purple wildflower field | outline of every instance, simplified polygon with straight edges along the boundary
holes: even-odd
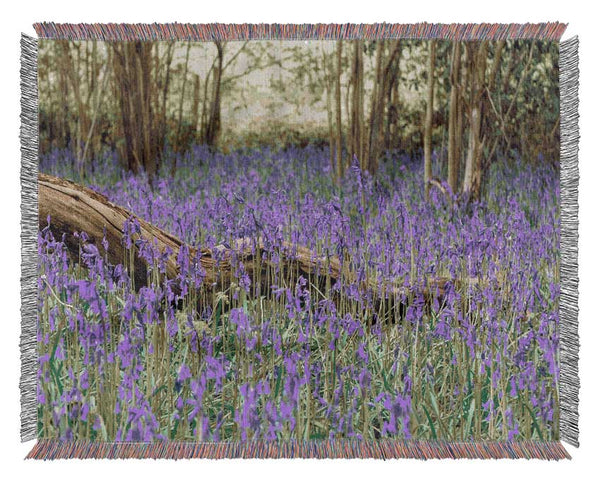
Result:
[[[135,220],[127,223],[122,243],[131,251],[135,242],[149,265],[147,285],[135,289],[131,261],[111,266],[106,260],[107,242],[99,249],[80,232],[80,262],[70,261],[64,244],[48,227],[39,231],[39,348],[38,425],[40,438],[134,441],[180,440],[225,441],[353,438],[358,439],[507,440],[558,439],[559,174],[547,163],[496,161],[490,166],[481,203],[452,203],[436,189],[425,201],[422,159],[391,153],[373,178],[354,164],[338,186],[331,177],[328,151],[314,147],[215,153],[197,146],[179,158],[175,176],[162,172],[151,187],[145,176],[121,170],[114,154],[106,154],[82,180],[71,154],[56,150],[42,157],[39,170],[88,185],[146,221],[178,237],[190,247],[235,246],[238,239],[263,240],[271,276],[272,286],[267,293],[255,290],[244,268],[235,270],[235,281],[214,293],[209,304],[205,303],[204,270],[191,260],[186,247],[178,253],[179,277],[168,281],[163,275],[166,255],[139,241]],[[301,275],[293,285],[277,269],[283,241],[307,248],[321,256],[334,256],[357,277],[319,286]],[[420,287],[435,277],[451,279],[441,295],[426,297]],[[382,301],[360,287],[366,282],[381,289]],[[384,285],[404,288],[386,297]],[[444,165],[434,154],[434,175]]]

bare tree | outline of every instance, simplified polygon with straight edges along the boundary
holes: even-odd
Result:
[[[159,129],[153,111],[154,106],[151,99],[156,98],[151,91],[155,88],[155,83],[151,77],[152,53],[152,43],[137,41],[125,43],[112,43],[113,63],[121,116],[121,122],[125,145],[123,156],[126,160],[128,168],[134,172],[139,172],[143,167],[152,182],[158,169],[160,161],[160,152],[156,140]]]
[[[364,147],[364,73],[363,50],[363,40],[354,40],[354,50],[352,64],[351,87],[352,85],[352,102],[349,133],[348,137],[350,161],[355,157],[362,158]],[[366,169],[366,166],[360,166]]]
[[[193,98],[191,110],[192,120],[192,128],[195,133],[198,128],[199,115],[200,95],[200,77],[197,73],[192,76],[194,77]]]
[[[328,129],[329,151],[330,168],[333,176],[336,176],[335,152],[335,140],[333,116],[332,97],[333,94],[331,86],[333,82],[332,80],[331,65],[330,58],[321,46],[322,61],[323,71],[325,72],[324,76],[325,86],[324,90],[326,98],[327,122]]]
[[[338,39],[337,43],[336,58],[335,96],[336,112],[336,154],[337,176],[338,180],[342,178],[344,173],[344,168],[342,156],[342,134],[341,93],[342,60],[343,41]]]
[[[482,174],[481,165],[481,159],[484,142],[481,137],[481,119],[483,104],[483,94],[485,90],[485,77],[487,62],[487,55],[488,41],[482,41],[477,45],[473,45],[468,50],[469,54],[468,58],[469,62],[470,94],[469,110],[468,115],[470,124],[467,155],[465,163],[465,170],[463,182],[463,195],[470,200],[479,200],[481,189]]]
[[[84,97],[82,90],[82,83],[80,77],[80,72],[82,65],[80,51],[80,44],[74,44],[67,40],[56,40],[60,50],[60,59],[63,73],[70,85],[70,90],[73,94],[77,111],[75,135],[76,133],[75,143],[74,147],[80,173],[82,176],[84,168],[82,160],[85,140],[88,134],[90,125],[90,121],[88,113],[88,103]],[[73,48],[77,54],[76,59],[73,59]]]
[[[452,193],[456,193],[458,185],[458,179],[460,167],[460,150],[462,135],[460,128],[461,109],[460,104],[460,86],[461,54],[461,45],[459,41],[455,41],[452,46],[450,79],[451,85],[450,103],[448,121],[448,172],[447,181]]]
[[[429,43],[428,86],[427,84],[427,102],[426,115],[424,129],[424,179],[426,196],[429,196],[430,183],[429,183],[432,177],[432,167],[431,163],[432,151],[432,128],[434,104],[434,88],[435,66],[436,44],[436,40],[431,40]]]
[[[217,55],[212,74],[213,81],[212,86],[212,91],[210,101],[208,107],[208,115],[203,136],[203,140],[207,145],[212,146],[216,145],[221,126],[221,86],[223,71],[223,61],[225,44],[220,41],[214,41],[217,51]]]
[[[496,84],[496,79],[501,63],[501,58],[504,42],[500,42],[496,44],[492,65],[488,74],[488,57],[489,41],[483,41],[468,50],[470,88],[469,109],[469,118],[470,124],[467,155],[465,163],[465,169],[463,185],[463,195],[470,200],[478,201],[481,196],[484,169],[483,160],[483,153],[486,146],[491,153],[496,149],[497,139],[491,144],[491,129],[489,123],[489,117],[493,107],[490,94],[490,87],[494,88]]]
[[[173,147],[176,152],[183,150],[182,133],[183,109],[186,91],[188,72],[190,51],[191,47],[191,42],[188,42],[186,48],[186,53],[182,76],[182,84],[178,110],[177,128],[175,138],[175,144]],[[176,171],[177,157],[176,155],[172,156],[171,171],[171,176],[173,177]]]
[[[386,108],[389,109],[389,105],[390,93],[395,81],[402,44],[399,40],[393,40],[390,45],[390,52],[386,57],[385,52],[386,41],[379,41],[377,46],[375,79],[372,94],[371,108],[369,126],[368,150],[363,154],[367,159],[365,163],[370,173],[374,174],[377,172],[379,160],[384,149],[384,136],[385,116]]]

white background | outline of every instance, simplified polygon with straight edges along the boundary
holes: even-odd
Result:
[[[597,246],[600,239],[598,225],[600,169],[598,165],[599,109],[597,92],[600,86],[598,36],[600,32],[599,17],[591,1],[556,1],[528,2],[524,0],[436,1],[404,1],[327,2],[323,0],[277,1],[209,0],[188,2],[169,0],[134,2],[106,0],[97,1],[7,1],[2,4],[0,97],[1,136],[0,151],[0,417],[0,477],[24,480],[134,478],[163,480],[185,476],[189,479],[321,479],[462,479],[476,478],[512,480],[527,479],[599,479],[600,391],[598,384],[599,349],[598,283],[599,273]],[[580,206],[580,333],[582,342],[580,372],[582,383],[580,408],[581,420],[581,449],[569,448],[574,460],[560,462],[528,461],[432,461],[398,460],[390,461],[354,460],[189,460],[176,462],[163,460],[26,462],[22,460],[34,443],[19,444],[19,331],[20,216],[18,120],[19,110],[19,40],[21,31],[34,36],[32,24],[37,21],[74,22],[140,22],[313,23],[320,22],[387,23],[440,22],[529,22],[558,21],[570,23],[563,39],[580,36],[581,97]]]

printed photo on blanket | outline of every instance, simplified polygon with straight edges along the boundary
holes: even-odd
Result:
[[[404,440],[445,441],[555,441],[559,440],[560,146],[559,42],[548,40],[426,40],[362,38],[337,40],[151,41],[40,40],[38,58],[39,118],[39,214],[37,296],[37,437],[41,440],[122,442],[367,441]]]

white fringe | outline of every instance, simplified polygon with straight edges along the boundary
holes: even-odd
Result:
[[[578,185],[579,181],[578,158],[579,139],[578,112],[578,91],[579,79],[578,56],[578,38],[576,37],[560,43],[560,126],[561,142],[560,159],[561,165],[560,182],[561,208],[560,212],[561,234],[560,295],[560,372],[559,376],[560,430],[560,438],[574,446],[579,446],[578,406],[580,382],[578,372],[579,343],[578,326]]]
[[[38,221],[37,185],[38,167],[38,103],[37,64],[38,44],[37,39],[23,34],[21,38],[21,126],[20,130],[21,150],[21,286],[21,337],[20,341],[21,357],[21,377],[20,382],[21,404],[21,440],[25,442],[36,438],[37,414],[37,344],[36,340],[37,320],[37,243]]]

